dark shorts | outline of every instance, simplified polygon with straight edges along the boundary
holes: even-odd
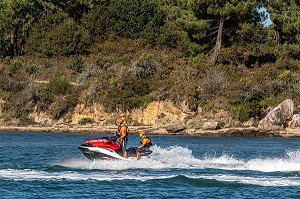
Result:
[[[137,152],[138,152],[142,153],[150,150],[150,147],[144,147],[142,148],[137,148]]]
[[[124,155],[125,151],[126,153],[126,148],[128,140],[128,137],[125,137],[123,140],[121,148]]]

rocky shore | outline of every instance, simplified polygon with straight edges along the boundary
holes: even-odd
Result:
[[[136,112],[131,115],[140,115],[140,118],[143,118],[143,124],[138,126],[129,124],[129,131],[131,135],[137,135],[139,130],[146,129],[150,135],[177,135],[215,137],[300,137],[300,114],[295,111],[293,100],[287,99],[276,107],[270,110],[268,114],[255,126],[250,122],[246,125],[236,125],[222,126],[218,120],[212,119],[209,120],[201,118],[193,118],[184,122],[179,122],[184,120],[189,116],[186,111],[184,111],[177,109],[168,103],[164,103],[164,105],[155,103],[145,111],[141,113]],[[113,124],[109,125],[104,122],[98,122],[107,120],[107,118],[113,118],[113,116],[100,118],[97,119],[97,116],[101,115],[101,111],[94,111],[87,109],[87,112],[81,112],[81,114],[74,114],[78,117],[73,118],[72,122],[56,122],[41,119],[44,117],[35,117],[35,125],[20,126],[16,123],[10,122],[0,122],[0,131],[21,132],[37,132],[66,133],[104,134],[114,134],[117,129],[117,126]],[[91,118],[96,122],[83,125],[79,124],[79,118]],[[162,114],[165,116],[161,118],[157,116]]]
[[[294,137],[300,137],[300,128],[287,128],[283,130],[265,130],[259,129],[255,127],[241,128],[226,128],[214,130],[193,129],[189,129],[183,128],[179,126],[168,127],[164,127],[160,128],[151,126],[129,126],[131,136],[132,135],[137,135],[139,130],[146,129],[150,135],[183,135],[188,136],[211,137],[285,137],[289,138]],[[100,135],[109,134],[113,134],[117,129],[117,127],[113,125],[98,126],[94,125],[65,125],[47,126],[31,125],[26,126],[0,126],[0,132],[40,132],[63,133],[70,133],[91,134]]]

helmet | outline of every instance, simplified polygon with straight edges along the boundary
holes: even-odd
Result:
[[[120,118],[116,120],[116,122],[118,126],[124,122],[125,121],[121,118]]]
[[[140,135],[144,135],[146,132],[146,130],[140,130],[139,133]]]

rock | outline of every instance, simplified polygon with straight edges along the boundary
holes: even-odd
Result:
[[[285,128],[286,126],[287,121],[293,116],[294,106],[293,100],[287,99],[272,110],[268,113],[266,117],[262,119],[259,123],[258,128],[266,130],[281,130]]]
[[[219,122],[215,121],[207,121],[209,122],[204,122],[202,128],[204,130],[216,130],[218,128]]]
[[[5,101],[0,98],[0,117],[3,113],[1,112],[3,112],[3,108],[5,103]]]
[[[254,125],[255,121],[253,117],[251,118],[247,121],[243,122],[242,125],[244,127],[250,127]]]
[[[291,119],[292,120],[288,123],[288,127],[293,128],[300,127],[300,114],[294,114]]]
[[[167,133],[177,133],[185,130],[187,128],[185,126],[181,125],[177,126],[170,126],[165,129],[169,132]]]
[[[159,134],[164,135],[168,134],[168,131],[165,129],[157,129],[152,132],[154,134]]]
[[[196,129],[188,129],[185,131],[188,135],[192,135],[196,133]]]

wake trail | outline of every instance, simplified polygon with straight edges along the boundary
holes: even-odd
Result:
[[[93,170],[91,169],[110,170],[121,170],[144,169],[153,170],[176,169],[211,169],[234,170],[248,170],[266,172],[287,172],[300,171],[300,150],[286,152],[283,157],[268,157],[262,158],[260,157],[247,160],[236,158],[230,155],[226,154],[219,156],[205,156],[202,158],[195,158],[190,149],[177,146],[172,146],[168,148],[162,148],[155,145],[152,148],[153,152],[149,158],[145,157],[138,161],[134,158],[130,158],[126,160],[98,160],[90,161],[85,158],[81,159],[70,159],[64,160],[58,165],[60,166],[78,169],[86,169]]]

